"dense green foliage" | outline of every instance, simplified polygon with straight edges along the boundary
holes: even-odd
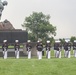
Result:
[[[76,40],[76,37],[74,36],[73,35],[70,39],[70,40],[73,44],[74,40]]]
[[[25,29],[29,32],[30,30],[31,34],[29,34],[29,39],[30,39],[34,41],[38,40],[38,38],[44,39],[43,38],[47,39],[49,36],[49,35],[52,36],[52,35],[56,35],[56,34],[55,30],[56,32],[56,27],[51,24],[50,23],[49,19],[50,21],[50,15],[45,15],[41,12],[37,13],[39,12],[33,12],[33,14],[28,17],[26,17],[24,23],[22,25],[23,28],[27,28]]]

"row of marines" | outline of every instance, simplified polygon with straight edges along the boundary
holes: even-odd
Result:
[[[72,57],[71,56],[70,52],[71,48],[71,44],[69,40],[65,40],[65,43],[62,45],[60,41],[58,39],[56,42],[55,40],[54,47],[54,54],[56,58],[61,58],[61,51],[63,46],[64,50],[64,56],[68,58]],[[37,51],[37,55],[38,59],[42,59],[42,52],[44,48],[42,42],[41,41],[37,41],[36,48]],[[51,55],[51,48],[52,48],[51,44],[49,40],[47,40],[45,46],[46,54],[46,58],[50,59]],[[7,53],[8,45],[7,40],[4,40],[3,43],[2,47],[3,51],[3,58],[6,59],[7,57]],[[15,40],[14,48],[15,50],[15,56],[18,60],[19,56],[19,51],[20,47],[19,40]],[[31,55],[32,45],[30,40],[28,40],[26,46],[27,53],[28,55],[28,59],[32,58],[31,57]],[[73,47],[74,53],[74,57],[76,57],[76,40],[74,40]]]

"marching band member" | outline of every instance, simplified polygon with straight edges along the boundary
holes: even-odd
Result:
[[[31,42],[29,39],[26,45],[26,46],[28,57],[29,60],[31,57],[31,51],[32,47]]]
[[[73,44],[74,56],[75,58],[76,56],[76,40],[74,40]]]
[[[15,52],[15,56],[18,60],[19,56],[19,51],[20,45],[19,44],[19,40],[15,40],[15,46],[14,44]]]
[[[46,49],[46,56],[49,60],[50,58],[50,49],[51,47],[49,39],[46,43],[45,47]]]
[[[42,59],[42,53],[43,47],[42,42],[39,42],[36,47],[37,47],[38,53],[38,59]]]
[[[3,58],[6,59],[7,59],[7,51],[8,47],[7,40],[4,40],[3,43],[2,47],[3,51]]]
[[[71,43],[68,41],[70,40],[65,40],[64,46],[65,54],[64,52],[65,57],[71,58],[70,57]]]
[[[54,49],[56,51],[55,54],[56,59],[57,58],[61,58],[61,47],[59,39],[58,41],[56,41],[55,40]]]

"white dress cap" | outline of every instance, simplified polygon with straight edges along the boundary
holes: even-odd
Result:
[[[3,42],[7,42],[7,40],[3,40]]]
[[[41,42],[39,40],[36,42]]]
[[[29,39],[27,42],[31,42]]]
[[[61,42],[58,40],[54,42],[59,43]]]
[[[65,42],[69,42],[71,40],[65,40]]]
[[[73,41],[76,42],[76,40]]]
[[[15,40],[15,42],[19,42],[19,40]]]
[[[50,43],[49,39],[47,42],[48,43]]]

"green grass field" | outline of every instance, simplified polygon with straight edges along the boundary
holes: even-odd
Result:
[[[43,58],[42,60],[39,60],[36,58],[29,59],[25,58],[21,57],[23,58],[17,59],[13,58],[9,58],[4,60],[3,58],[0,58],[0,75],[75,75],[76,73],[76,58],[60,58],[62,59],[52,57],[51,59],[47,59]]]
[[[76,73],[76,58],[72,57],[74,56],[71,56],[71,58],[64,58],[64,52],[62,49],[62,58],[58,59],[60,58],[55,58],[54,56],[54,52],[52,49],[51,54],[52,57],[50,59],[46,59],[46,55],[45,57],[44,55],[42,60],[38,60],[37,57],[32,57],[32,59],[27,59],[27,57],[20,57],[20,59],[16,59],[13,57],[9,57],[6,59],[4,60],[1,56],[0,61],[0,75],[75,75]],[[71,55],[74,55],[73,54],[73,50],[71,50]]]

